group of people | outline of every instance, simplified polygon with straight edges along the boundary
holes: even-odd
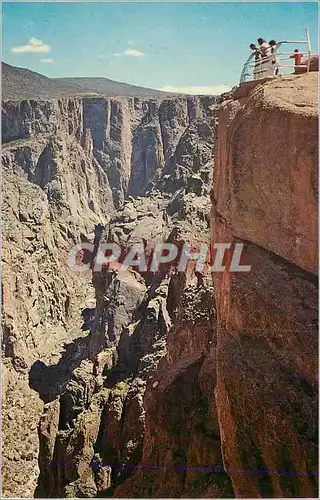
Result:
[[[255,44],[250,44],[250,49],[254,52],[255,56],[254,73],[254,79],[258,79],[279,74],[279,70],[276,57],[272,55],[275,51],[277,44],[275,40],[270,40],[268,44],[263,38],[257,38],[258,46]]]
[[[275,52],[276,52],[277,44],[276,40],[270,40],[268,44],[263,38],[257,38],[258,45],[254,44],[255,43],[250,44],[250,49],[254,52],[255,56],[255,61],[253,74],[255,79],[259,79],[267,77],[272,77],[278,75],[280,72],[278,61]],[[290,57],[295,60],[295,68],[300,65],[302,60],[303,54],[296,48],[293,53]]]

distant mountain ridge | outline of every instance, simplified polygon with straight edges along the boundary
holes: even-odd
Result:
[[[162,98],[166,96],[175,95],[169,93],[154,89],[145,88],[111,80],[107,78],[100,77],[92,78],[88,77],[70,78],[50,78],[25,68],[16,67],[2,62],[2,100],[52,99],[66,97],[89,95],[96,95],[149,97]]]
[[[105,95],[105,94],[113,96],[121,95],[132,96],[132,97],[137,96],[146,97],[144,96],[162,97],[166,95],[172,95],[174,94],[154,89],[141,87],[138,86],[116,81],[102,77],[72,77],[68,78],[59,78],[55,80],[79,87],[88,91],[93,91]]]

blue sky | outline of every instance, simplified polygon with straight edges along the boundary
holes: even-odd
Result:
[[[204,2],[180,3],[102,3],[80,2],[70,3],[48,2],[43,3],[31,2],[21,3],[7,2],[2,4],[3,18],[3,60],[17,66],[26,67],[51,77],[74,76],[101,76],[146,87],[174,89],[208,87],[208,93],[215,87],[232,86],[237,84],[242,66],[249,54],[248,45],[259,37],[280,39],[305,39],[304,28],[310,29],[313,52],[317,52],[317,3],[298,2],[270,3],[252,2],[208,3]]]

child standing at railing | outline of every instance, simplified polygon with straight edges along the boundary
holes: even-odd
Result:
[[[296,49],[295,49],[293,53],[290,57],[291,59],[292,57],[295,61],[295,64],[294,73],[298,73],[298,69],[297,67],[301,65],[302,59],[302,58],[304,54],[298,51],[300,50]]]

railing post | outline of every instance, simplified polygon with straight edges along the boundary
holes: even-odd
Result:
[[[311,45],[309,29],[306,29],[307,40],[308,48],[308,54],[307,69],[307,73],[309,73],[310,69],[311,50]]]

